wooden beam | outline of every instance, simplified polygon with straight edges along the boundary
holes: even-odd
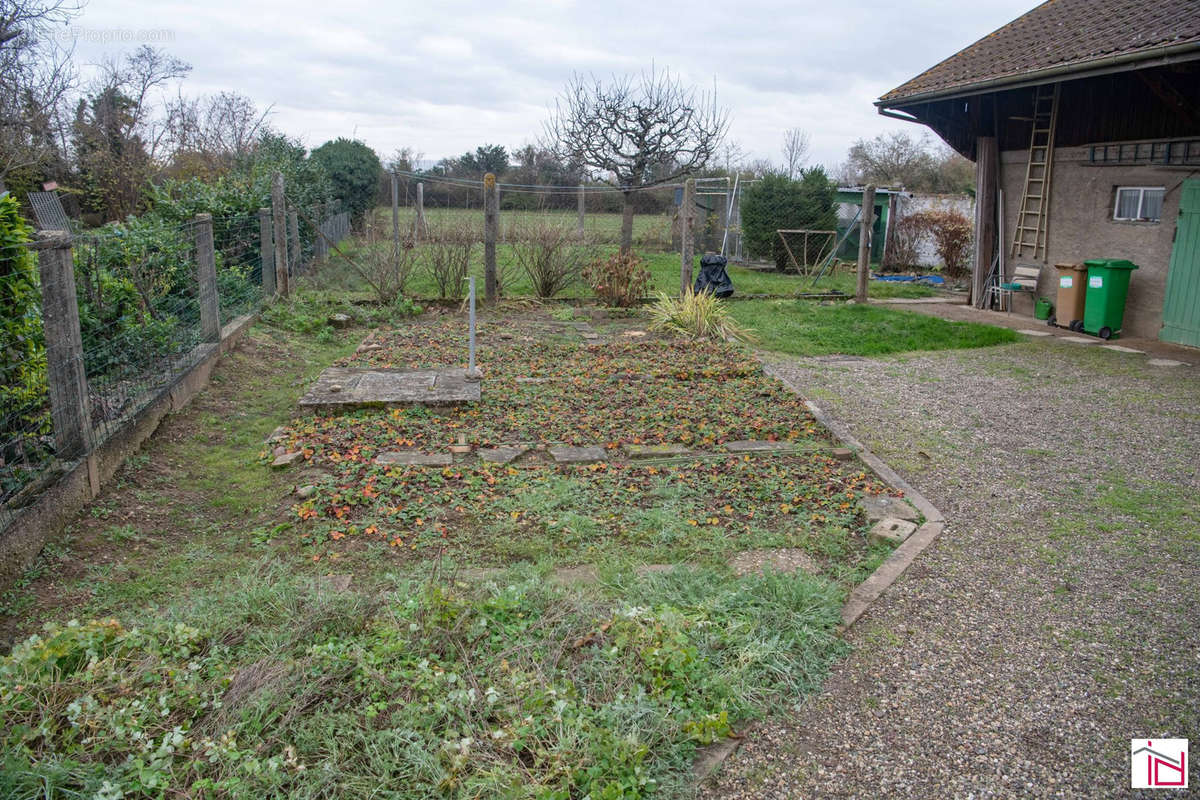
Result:
[[[976,141],[976,201],[974,271],[970,301],[978,308],[982,307],[984,286],[991,269],[992,261],[998,245],[996,207],[996,201],[999,178],[997,141],[995,137],[978,137]]]

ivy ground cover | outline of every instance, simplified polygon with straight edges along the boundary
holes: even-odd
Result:
[[[773,547],[803,548],[831,576],[850,583],[876,565],[887,548],[869,546],[857,500],[861,494],[882,492],[857,462],[845,463],[831,457],[832,444],[799,399],[767,375],[749,352],[730,344],[654,338],[633,327],[637,320],[609,324],[599,340],[584,340],[576,327],[536,315],[487,320],[479,332],[479,361],[485,374],[482,402],[437,413],[424,408],[374,409],[299,417],[278,446],[303,453],[317,476],[294,507],[298,534],[312,559],[341,559],[385,549],[402,562],[447,556],[457,565],[502,566],[521,561],[562,564],[722,562],[739,550]],[[374,334],[343,367],[422,368],[460,365],[468,349],[463,318],[454,316]],[[441,468],[376,464],[376,456],[393,450],[443,453],[459,440],[477,448],[518,445],[530,449],[512,464],[492,464],[469,455]],[[546,449],[562,444],[602,447],[609,458],[600,463],[574,466],[554,464]],[[789,443],[792,449],[775,454],[739,455],[725,450],[727,442],[748,439]],[[682,457],[646,460],[627,458],[627,445],[665,445],[688,447]]]

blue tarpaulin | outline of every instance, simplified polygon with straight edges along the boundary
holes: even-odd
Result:
[[[942,285],[946,282],[942,276],[934,275],[915,276],[907,275],[875,275],[874,280],[890,282],[909,282],[924,283],[932,285]]]

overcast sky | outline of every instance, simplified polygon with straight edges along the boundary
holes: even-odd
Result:
[[[83,62],[130,50],[146,39],[194,65],[183,87],[188,95],[236,89],[264,106],[274,105],[273,125],[313,146],[340,135],[360,138],[384,156],[405,145],[432,159],[456,155],[487,142],[513,148],[537,139],[554,100],[573,71],[606,75],[643,70],[653,64],[671,69],[689,82],[716,88],[719,101],[731,110],[731,135],[751,156],[779,160],[783,130],[796,125],[811,132],[814,162],[840,163],[853,140],[896,129],[920,130],[915,126],[878,116],[872,104],[880,95],[1031,8],[1035,0],[920,1],[864,0],[813,2],[601,0],[366,2],[254,2],[250,0],[91,0],[75,25],[82,33],[76,51]]]

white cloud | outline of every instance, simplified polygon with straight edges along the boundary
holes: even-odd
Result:
[[[642,0],[555,0],[401,2],[385,5],[363,0],[278,2],[94,0],[76,25],[92,29],[168,29],[174,41],[159,44],[194,65],[185,92],[242,91],[263,106],[274,104],[273,124],[313,146],[336,136],[357,135],[383,155],[408,145],[432,158],[455,155],[486,142],[515,146],[537,138],[556,96],[573,71],[609,75],[662,66],[707,89],[716,81],[719,100],[732,111],[731,136],[753,155],[777,160],[784,129],[798,126],[811,131],[816,162],[839,163],[854,139],[912,126],[877,115],[872,105],[876,97],[1029,9],[1034,0],[977,0],[968,8],[952,0],[818,2],[646,2]],[[135,44],[108,45],[80,42],[79,55],[92,61]]]

